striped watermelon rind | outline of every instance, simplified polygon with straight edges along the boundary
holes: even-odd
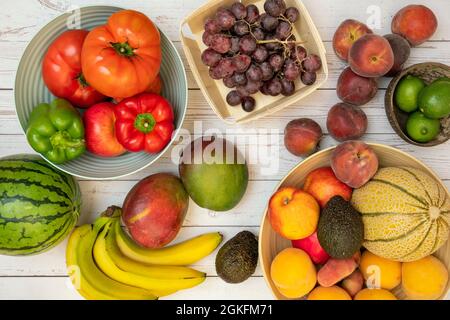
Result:
[[[25,154],[5,157],[0,159],[0,254],[11,255],[28,255],[41,253],[52,248],[62,241],[71,231],[77,222],[80,210],[81,196],[79,185],[73,177],[53,167],[38,156]]]

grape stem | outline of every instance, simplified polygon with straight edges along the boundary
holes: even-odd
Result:
[[[269,40],[257,40],[257,44],[276,43],[274,42],[286,45],[289,44],[303,44],[307,42],[303,41],[299,41],[285,40],[284,41],[277,39],[273,39]]]

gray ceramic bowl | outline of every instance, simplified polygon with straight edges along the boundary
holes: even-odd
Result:
[[[41,102],[49,102],[54,98],[45,86],[41,74],[41,63],[47,48],[57,36],[68,29],[67,24],[70,13],[66,13],[56,18],[40,30],[28,45],[20,61],[15,80],[15,96],[16,112],[22,127],[25,133],[30,114],[34,107]],[[174,138],[166,148],[158,154],[136,153],[127,153],[118,157],[110,158],[99,157],[88,152],[79,158],[63,165],[53,165],[65,172],[78,177],[90,179],[113,179],[134,173],[150,165],[157,160],[172,143]],[[176,49],[169,39],[161,31],[162,63],[160,72],[164,86],[162,94],[173,106],[175,117],[175,134],[181,128],[187,107],[187,81],[184,67],[181,59]],[[110,15],[122,9],[117,7],[105,6],[93,6],[80,8],[80,16],[81,28],[89,30],[99,25],[105,24]]]

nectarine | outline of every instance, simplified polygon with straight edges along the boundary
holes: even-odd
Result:
[[[307,192],[313,196],[318,202],[322,209],[324,208],[327,202],[334,196],[339,195],[343,197],[346,201],[350,201],[352,194],[352,189],[348,186],[342,182],[338,180],[333,171],[331,167],[323,167],[314,170],[307,175],[303,188]]]
[[[340,144],[333,150],[331,162],[331,166],[337,178],[352,188],[358,188],[362,186],[370,180],[374,176],[378,169],[378,164],[379,164],[377,156],[371,147],[362,141],[351,140]]]
[[[282,236],[290,240],[302,239],[309,236],[316,230],[319,218],[320,208],[316,200],[308,193],[302,190],[292,187],[282,187],[274,194],[273,194],[269,201],[268,217],[273,229]]]
[[[421,44],[433,36],[438,24],[437,19],[432,10],[423,5],[408,5],[397,12],[392,21],[391,28],[393,33],[400,35],[407,39],[412,46],[416,46]]]
[[[338,103],[329,110],[327,121],[327,128],[331,136],[338,141],[354,140],[363,136],[367,130],[368,122],[367,117],[363,110],[360,107],[344,103]]]
[[[349,51],[354,42],[364,35],[374,33],[366,25],[358,21],[351,19],[349,19],[342,22],[337,29],[333,37],[333,47],[336,54],[339,58],[345,61],[348,61],[348,57]]]
[[[394,64],[391,70],[384,76],[392,77],[399,73],[402,69],[404,64],[410,56],[410,46],[407,40],[401,36],[394,34],[388,34],[384,36],[388,41],[393,51],[394,55]]]
[[[377,79],[364,77],[358,75],[352,71],[350,67],[346,67],[341,74],[338,79],[337,86],[337,95],[342,101],[350,104],[359,106],[365,104],[371,100],[376,94],[378,90]]]
[[[302,118],[300,119],[295,119],[289,122],[286,126],[284,134],[284,144],[288,151],[295,155],[304,157],[309,155],[317,150],[318,145],[323,135],[322,130],[319,124],[313,120],[306,118]]]
[[[380,77],[386,74],[392,67],[394,63],[394,55],[391,47],[388,41],[384,37],[373,34],[366,34],[357,40],[350,49],[349,54],[349,64],[353,72],[364,77]]]

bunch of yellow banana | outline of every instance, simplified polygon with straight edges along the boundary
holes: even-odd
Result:
[[[179,290],[191,288],[200,284],[205,280],[207,274],[185,266],[191,264],[205,257],[214,251],[222,240],[222,236],[219,232],[203,234],[175,245],[158,249],[147,249],[136,244],[122,229],[119,220],[121,209],[117,207],[110,207],[92,224],[84,225],[75,229],[69,239],[66,252],[66,260],[69,275],[73,284],[80,294],[87,299],[117,299],[151,300],[174,293]]]

